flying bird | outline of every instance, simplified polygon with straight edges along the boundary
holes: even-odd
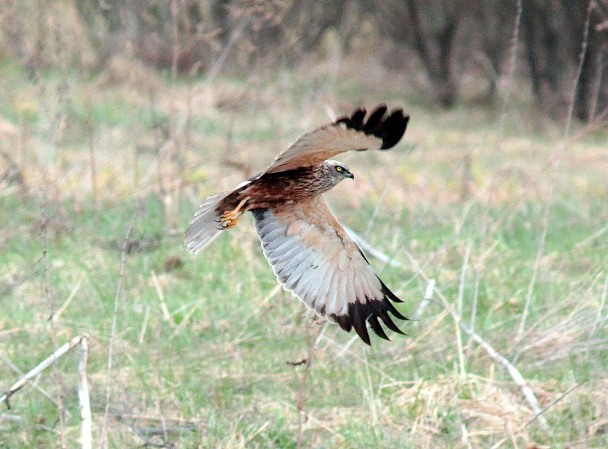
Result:
[[[366,322],[379,337],[389,340],[379,320],[388,328],[397,333],[404,334],[393,321],[393,317],[403,320],[408,319],[397,311],[391,302],[402,302],[380,279],[373,270],[361,249],[334,217],[322,195],[346,178],[355,179],[347,165],[329,158],[353,150],[363,151],[368,149],[387,150],[396,145],[404,134],[409,118],[400,108],[389,112],[385,105],[379,105],[366,118],[366,110],[362,108],[305,134],[278,156],[265,171],[243,182],[232,190],[209,196],[198,209],[185,234],[185,243],[190,253],[199,254],[222,232],[234,226],[245,212],[251,211],[264,253],[280,284],[317,313],[349,332],[353,327],[364,343],[371,344]]]

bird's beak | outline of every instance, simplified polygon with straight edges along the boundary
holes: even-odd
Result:
[[[349,172],[346,176],[349,178],[354,180],[354,174],[351,172]]]

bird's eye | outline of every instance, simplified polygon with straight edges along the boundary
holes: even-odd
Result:
[[[343,168],[341,166],[337,166],[336,169],[337,172],[342,172],[343,170]]]

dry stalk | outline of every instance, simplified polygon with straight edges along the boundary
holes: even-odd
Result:
[[[91,101],[90,94],[87,89],[86,105],[87,109],[87,114],[86,127],[89,143],[89,153],[91,176],[91,187],[93,199],[93,206],[95,214],[95,220],[99,219],[97,214],[99,202],[98,184],[97,173],[98,173],[97,164],[95,134]]]
[[[439,289],[434,288],[436,295],[440,300],[439,305],[448,310],[461,329],[466,333],[487,352],[489,356],[506,368],[511,377],[521,390],[527,402],[534,413],[538,415],[538,420],[542,428],[545,432],[549,432],[549,427],[546,421],[542,415],[542,408],[533,392],[518,369],[507,359],[501,355],[488,343],[480,336],[471,329],[461,318],[454,309],[453,305],[448,302],[447,299]],[[403,264],[389,257],[385,254],[377,250],[350,229],[347,230],[356,240],[361,247],[369,253],[383,262],[394,266],[404,268]],[[406,255],[410,261],[415,270],[427,283],[431,281],[420,267],[420,265],[408,251],[405,251]]]
[[[57,408],[58,406],[56,401],[52,395],[42,388],[36,383],[31,383],[30,386],[37,390],[41,394],[54,404]],[[0,354],[0,359],[16,373],[20,376],[24,376],[23,372],[8,359],[2,354]],[[8,401],[10,394],[6,399],[7,408],[11,409]],[[0,399],[0,404],[2,401]]]
[[[509,71],[507,77],[507,87],[504,94],[499,124],[498,137],[498,142],[502,142],[503,140],[505,122],[507,114],[507,106],[512,91],[511,89],[516,68],[517,60],[517,44],[519,40],[519,33],[523,8],[523,0],[517,0],[517,11],[515,19],[514,27],[511,46],[511,53],[509,61]]]
[[[600,302],[596,316],[596,319],[593,325],[592,329],[590,333],[590,338],[594,334],[597,329],[608,317],[603,316],[603,312],[606,302],[608,291],[608,274],[607,272],[602,292],[600,299]]]
[[[30,381],[42,373],[45,369],[54,364],[54,362],[60,358],[76,346],[82,343],[83,339],[89,337],[83,336],[73,338],[68,342],[56,349],[53,353],[34,368],[24,375],[5,392],[0,397],[0,403],[5,402],[8,408],[10,409],[10,405],[9,401],[14,394],[21,389]]]
[[[171,327],[176,328],[177,326],[170,313],[167,306],[164,298],[164,294],[162,288],[154,270],[151,271],[153,284],[154,284],[160,302],[161,310],[163,314],[164,319],[170,323]]]
[[[583,240],[575,244],[574,247],[577,248],[577,249],[587,245],[600,237],[605,233],[608,232],[608,224],[607,224],[601,228],[590,236]]]
[[[53,315],[51,319],[55,321],[56,322],[63,312],[68,307],[72,300],[75,296],[81,285],[84,278],[84,276],[83,275],[76,283],[65,301],[59,309]]]
[[[543,218],[543,229],[534,265],[532,276],[528,288],[525,305],[524,307],[520,324],[516,338],[516,343],[520,342],[524,334],[527,317],[529,313],[530,305],[532,298],[535,284],[542,258],[547,233],[548,223],[548,208],[546,208],[544,217]]]
[[[0,397],[0,402],[4,402],[10,410],[10,405],[9,400],[16,392],[20,390],[31,380],[38,376],[51,365],[55,366],[55,361],[62,357],[75,347],[80,345],[80,359],[78,363],[78,399],[80,403],[81,429],[81,435],[82,449],[92,449],[91,426],[91,410],[89,398],[89,388],[87,382],[87,375],[86,371],[88,351],[88,344],[89,336],[85,334],[79,337],[75,337],[55,350],[52,354],[41,362],[33,369],[23,376],[16,382],[5,392]]]
[[[471,250],[472,243],[470,239],[467,245],[460,278],[457,303],[458,307],[457,316],[462,318],[464,290],[466,281],[466,273]],[[458,322],[454,321],[457,341],[460,370],[461,381],[466,379],[466,371],[464,349],[460,329]]]
[[[106,378],[106,390],[105,407],[101,430],[101,442],[100,447],[105,449],[108,447],[107,430],[107,425],[111,394],[112,380],[113,357],[114,339],[116,334],[117,324],[120,302],[120,297],[122,293],[122,282],[123,280],[129,239],[135,224],[135,217],[128,228],[123,243],[121,253],[117,285],[114,297],[114,308],[108,347],[107,377]]]
[[[89,393],[86,369],[87,369],[88,351],[88,335],[84,334],[81,338],[80,345],[81,351],[78,369],[79,374],[78,383],[78,392],[81,414],[81,437],[82,449],[92,449],[92,423]]]
[[[308,378],[312,363],[315,350],[316,342],[313,342],[310,330],[310,325],[309,325],[306,332],[307,342],[307,358],[305,362],[304,372],[302,375],[299,388],[296,397],[296,409],[298,417],[297,444],[298,449],[302,449],[303,439],[303,425],[305,421],[303,409],[306,401],[305,396],[305,391]]]
[[[212,67],[207,76],[203,85],[201,93],[193,98],[191,103],[195,104],[199,102],[202,98],[208,94],[207,89],[215,79],[240,34],[250,20],[250,15],[245,15],[241,21],[232,33],[222,52]],[[150,180],[154,173],[158,168],[161,158],[163,158],[172,146],[178,135],[184,128],[188,120],[188,116],[181,116],[179,120],[164,143],[158,149],[158,156],[149,168],[146,174],[143,178],[142,183],[146,183]]]
[[[514,431],[513,434],[518,433],[522,431],[536,420],[543,417],[541,415],[547,411],[562,400],[574,390],[582,384],[576,383],[559,396],[549,404],[537,413],[524,424],[519,428]],[[496,449],[499,447],[509,439],[509,437],[505,437],[492,446],[491,449]],[[513,446],[516,447],[516,445]]]
[[[43,195],[43,202],[42,207],[44,216],[44,220],[42,232],[43,248],[42,261],[44,272],[44,288],[49,310],[49,333],[54,351],[57,351],[57,344],[55,332],[55,320],[53,319],[55,311],[55,298],[52,289],[50,277],[50,271],[48,257],[48,243],[47,239],[48,225],[48,216],[46,212],[46,208],[47,200],[46,195]],[[64,420],[63,418],[64,410],[61,394],[61,385],[58,372],[56,365],[53,364],[53,376],[55,380],[56,390],[56,404],[58,408],[59,422],[60,426],[59,430],[61,445],[62,448],[66,448]]]

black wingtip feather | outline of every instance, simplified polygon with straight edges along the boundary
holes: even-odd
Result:
[[[382,283],[382,291],[384,295],[382,299],[366,298],[363,302],[357,301],[349,305],[347,313],[339,316],[333,315],[331,317],[342,329],[349,332],[353,327],[359,336],[366,344],[371,345],[368,329],[365,322],[369,322],[371,328],[379,337],[390,341],[383,328],[378,318],[380,318],[385,326],[394,332],[400,334],[405,335],[403,331],[393,322],[391,315],[398,319],[410,321],[395,309],[391,301],[402,302]]]
[[[352,316],[352,324],[355,330],[359,336],[366,344],[371,345],[369,334],[366,325],[367,315],[365,315],[365,311],[366,307],[352,307],[353,313],[348,315]],[[349,306],[349,313],[351,308]]]
[[[356,110],[350,116],[345,116],[338,119],[335,123],[344,123],[348,128],[364,132],[368,135],[374,135],[382,140],[381,150],[389,149],[396,145],[400,140],[404,134],[409,120],[409,116],[404,114],[402,109],[396,109],[387,114],[388,109],[386,105],[382,104],[374,109],[365,122],[366,111],[363,107]]]

